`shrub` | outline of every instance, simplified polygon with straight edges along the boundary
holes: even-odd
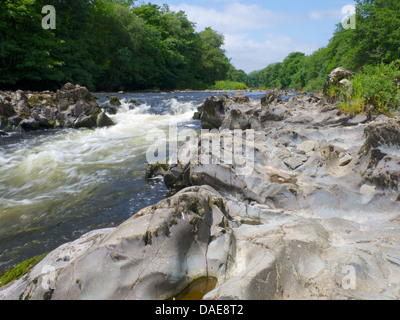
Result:
[[[344,87],[340,89],[341,107],[345,112],[357,113],[364,112],[368,106],[373,106],[373,111],[380,112],[385,112],[396,109],[400,104],[400,90],[397,82],[400,77],[400,60],[387,64],[382,63],[375,66],[365,66],[362,72],[357,73],[352,80],[352,88]]]
[[[212,88],[212,89],[217,90],[244,90],[249,88],[244,84],[245,83],[230,81],[217,81],[213,87]]]

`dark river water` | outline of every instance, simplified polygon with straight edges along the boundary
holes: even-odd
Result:
[[[106,103],[114,94],[123,102],[118,114],[110,116],[117,125],[108,128],[86,129],[79,130],[71,129],[30,133],[15,133],[8,137],[0,138],[0,274],[24,260],[54,249],[60,245],[78,238],[90,230],[117,226],[145,207],[155,204],[170,195],[161,180],[145,182],[145,170],[147,166],[146,151],[153,142],[147,139],[149,132],[160,129],[168,135],[168,127],[171,121],[178,123],[178,130],[183,128],[200,129],[200,122],[192,120],[194,112],[209,96],[223,94],[206,92],[184,92],[186,93],[96,94],[100,104]],[[139,101],[140,105],[131,110],[131,99]],[[248,93],[250,97],[260,99],[263,93]]]

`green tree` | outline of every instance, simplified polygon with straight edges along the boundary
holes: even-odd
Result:
[[[204,30],[205,31],[200,32],[200,36],[202,48],[202,68],[203,70],[200,74],[205,81],[210,84],[216,81],[225,79],[228,71],[230,67],[230,62],[226,56],[225,51],[221,48],[224,43],[224,36],[209,27]]]
[[[214,85],[216,80],[224,80],[231,65],[222,48],[223,36],[209,28],[200,33],[195,32],[194,23],[190,22],[184,12],[171,12],[167,5],[161,6],[150,4],[135,5],[134,0],[2,0],[0,4],[0,30],[2,37],[0,44],[0,85],[5,88],[54,89],[68,81],[86,86],[91,90],[109,90],[142,89],[155,87],[169,89],[193,87],[203,87]],[[52,5],[56,8],[57,16],[56,30],[44,30],[41,25],[42,17],[41,10],[44,5]],[[238,72],[236,77],[244,78],[244,72]]]
[[[304,59],[305,54],[300,52],[293,52],[288,55],[283,61],[280,70],[280,81],[282,88],[287,89],[291,86],[297,88],[301,87],[300,79],[294,79],[294,77],[298,72]]]
[[[41,11],[43,6],[40,1],[26,0],[4,0],[0,2],[0,32],[1,36],[0,49],[0,83],[2,87],[7,88],[14,88],[13,87],[34,89],[42,87],[53,88],[56,83],[63,79],[64,75],[60,68],[63,64],[62,60],[57,58],[55,54],[59,49],[62,44],[62,40],[58,39],[52,30],[44,30],[41,25],[42,18]]]

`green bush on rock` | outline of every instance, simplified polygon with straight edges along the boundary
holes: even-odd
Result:
[[[245,83],[230,81],[217,81],[213,87],[212,88],[212,89],[217,90],[245,90],[249,88],[244,84]]]

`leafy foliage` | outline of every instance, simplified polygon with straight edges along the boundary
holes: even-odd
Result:
[[[400,79],[400,59],[389,64],[382,63],[375,66],[365,66],[362,71],[356,74],[352,80],[352,87],[349,91],[346,87],[342,88],[340,93],[342,100],[342,109],[349,112],[358,113],[365,111],[368,107],[379,112],[385,112],[400,106],[400,89],[398,83]]]
[[[279,87],[284,89],[295,88],[302,88],[308,91],[314,91],[322,88],[330,72],[337,67],[342,67],[357,72],[363,70],[364,66],[377,66],[382,62],[389,64],[394,61],[400,59],[400,0],[356,0],[356,29],[343,29],[342,24],[338,24],[333,37],[330,40],[328,45],[307,56],[300,53],[291,53],[282,62],[269,65],[265,69],[249,74],[247,84],[256,87],[264,87],[268,88]],[[375,86],[386,92],[388,88],[382,88],[382,83]],[[371,69],[364,69],[367,75],[371,75]],[[369,81],[378,81],[378,77],[372,77]],[[368,96],[375,96],[371,92]]]
[[[224,80],[231,65],[222,48],[224,37],[210,28],[199,33],[195,32],[194,24],[188,20],[184,12],[171,12],[166,4],[162,7],[148,3],[138,6],[131,0],[2,0],[0,4],[0,31],[2,38],[0,45],[0,86],[4,88],[37,89],[54,89],[68,81],[86,86],[91,90],[127,90],[144,89],[157,87],[165,89],[206,87],[212,85],[218,80]],[[42,17],[41,10],[44,5],[52,5],[56,8],[57,16],[56,30],[44,30],[41,25]]]
[[[213,87],[212,88],[212,89],[217,90],[243,90],[248,89],[248,88],[245,83],[240,82],[228,81],[217,81]]]

